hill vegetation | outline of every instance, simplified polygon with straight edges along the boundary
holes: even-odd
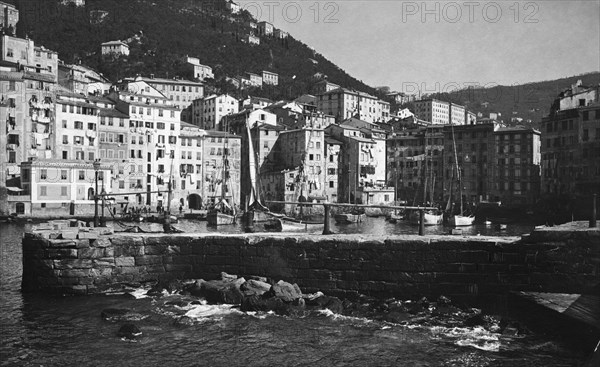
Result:
[[[252,31],[246,22],[253,18],[246,10],[238,14],[230,14],[225,8],[225,0],[87,0],[84,8],[71,5],[61,5],[59,0],[15,0],[22,16],[16,32],[21,37],[28,36],[46,47],[57,51],[61,59],[68,63],[81,63],[100,71],[112,81],[128,76],[142,75],[171,78],[177,76],[192,79],[192,71],[187,67],[184,59],[187,55],[199,58],[201,63],[212,66],[215,73],[215,80],[209,83],[209,89],[236,94],[236,88],[224,80],[226,76],[232,77],[249,72],[259,73],[264,69],[280,74],[280,86],[247,91],[255,95],[274,99],[291,98],[308,92],[315,81],[325,76],[334,83],[372,93],[373,89],[351,76],[321,55],[291,35],[285,40],[261,35],[261,45],[252,46],[242,42],[242,37]],[[99,44],[111,40],[129,40],[130,56],[111,60],[102,57]],[[107,15],[102,19],[89,15],[98,10],[106,11]]]
[[[594,72],[555,80],[538,82],[512,86],[496,86],[489,88],[476,88],[460,90],[448,93],[432,95],[432,97],[466,106],[470,111],[480,112],[487,118],[491,112],[502,113],[500,118],[511,125],[512,118],[522,118],[523,122],[512,122],[513,125],[517,123],[538,128],[542,118],[548,114],[552,103],[560,92],[581,80],[584,86],[592,86],[600,84],[600,72]]]
[[[253,30],[245,23],[253,19],[249,12],[230,14],[225,7],[225,0],[87,0],[85,6],[61,5],[59,0],[7,0],[16,4],[20,11],[20,21],[17,28],[17,36],[31,37],[39,44],[58,52],[61,59],[67,63],[81,63],[101,72],[112,81],[137,75],[171,78],[177,76],[193,80],[192,70],[186,66],[185,56],[199,57],[201,63],[214,67],[215,79],[206,82],[207,92],[229,93],[238,97],[250,94],[275,100],[290,99],[311,91],[311,86],[318,80],[326,77],[330,81],[348,88],[364,91],[385,99],[389,88],[385,87],[375,89],[354,78],[317,52],[291,35],[283,40],[261,35],[261,45],[251,46],[241,40]],[[522,120],[521,124],[537,127],[542,117],[548,113],[551,103],[558,93],[581,79],[584,85],[596,85],[600,83],[600,71],[577,76],[513,86],[496,86],[489,88],[473,88],[428,96],[465,105],[470,111],[481,112],[485,118],[492,112],[502,113],[500,118],[509,124],[514,117]],[[280,86],[267,86],[240,91],[225,79],[249,72],[260,73],[263,69],[279,73]],[[113,59],[102,58],[99,44],[111,40],[124,40],[130,44],[130,56]],[[392,111],[413,105],[397,106],[392,103]],[[98,16],[97,11],[103,11],[104,19]]]

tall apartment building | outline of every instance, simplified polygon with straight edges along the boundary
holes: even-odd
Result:
[[[560,94],[554,102],[549,115],[543,118],[541,126],[542,134],[542,192],[546,194],[568,194],[589,197],[594,193],[600,194],[599,190],[600,184],[600,86],[586,87],[579,82]]]
[[[451,191],[455,202],[460,201],[460,192],[462,187],[463,202],[473,204],[483,200],[490,200],[491,192],[494,187],[494,174],[493,167],[495,162],[495,155],[494,124],[477,124],[479,125],[444,126],[444,192],[448,197]]]
[[[203,207],[205,198],[201,194],[203,183],[203,161],[205,131],[192,124],[182,122],[179,134],[178,149],[179,158],[180,158],[179,176],[173,178],[179,181],[178,189],[176,197],[182,209],[200,209]]]
[[[138,205],[161,206],[165,208],[170,204],[171,210],[178,209],[178,204],[173,196],[171,203],[167,203],[167,193],[148,193],[152,191],[167,191],[170,177],[177,177],[179,173],[179,158],[177,154],[180,129],[180,111],[171,100],[143,81],[133,81],[118,84],[118,91],[114,91],[108,96],[116,105],[117,110],[129,115],[130,121],[129,164],[128,186],[131,191],[138,191],[133,202]],[[178,190],[178,184],[175,180],[172,186],[173,190]]]
[[[74,93],[66,91],[58,91],[56,99],[56,127],[55,158],[63,160],[72,160],[93,162],[96,158],[103,158],[98,156],[99,146],[100,140],[106,139],[104,132],[99,135],[98,129],[99,121],[99,114],[98,107],[87,100],[84,96]],[[114,139],[113,135],[111,132],[111,138]]]
[[[2,108],[4,116],[2,123],[3,139],[3,148],[0,154],[0,165],[3,172],[0,184],[0,193],[8,188],[9,192],[2,205],[6,211],[15,212],[16,208],[12,197],[19,202],[23,199],[11,193],[18,194],[21,176],[19,164],[33,158],[52,159],[55,139],[54,118],[55,118],[54,93],[57,77],[57,53],[36,45],[30,40],[3,35],[0,39],[0,60],[2,64],[0,68],[0,89],[1,99],[4,103]]]
[[[125,78],[117,84],[127,83],[128,84],[141,81],[147,84],[146,88],[152,87],[171,100],[173,105],[181,111],[193,103],[194,100],[204,97],[204,87],[202,83],[185,80],[177,78],[173,79],[157,78],[152,75],[149,77],[143,77],[139,76],[135,78]]]
[[[390,106],[388,102],[382,101],[373,96],[366,93],[351,90],[343,88],[338,88],[324,93],[317,96],[317,109],[329,115],[335,116],[338,122],[355,117],[361,120],[369,122],[384,122],[389,118],[390,112]]]
[[[292,202],[322,200],[326,198],[324,142],[325,136],[323,129],[306,128],[295,130],[280,131],[276,144],[275,153],[273,158],[274,164],[265,172],[262,189],[268,197],[278,200],[283,200]],[[283,209],[288,213],[292,214],[293,206],[287,205]]]
[[[194,100],[192,104],[191,119],[191,123],[205,130],[222,130],[221,122],[223,117],[227,115],[237,113],[239,108],[239,104],[238,100],[227,94],[222,95],[212,95],[202,98]]]
[[[414,113],[417,118],[435,124],[442,124],[465,125],[466,117],[470,115],[466,115],[465,107],[460,105],[435,99],[425,99],[423,100],[419,100],[414,102],[415,109]]]
[[[12,29],[12,34],[16,33],[16,26],[19,20],[19,12],[14,5],[4,2],[0,2],[0,29]]]
[[[204,160],[201,194],[205,205],[210,205],[214,204],[221,199],[224,192],[224,198],[231,206],[235,205],[239,207],[244,207],[241,203],[241,191],[240,187],[241,177],[241,141],[239,136],[220,131],[206,131],[205,138],[203,144],[203,151],[202,155]],[[225,177],[225,165],[227,165],[228,171],[228,177]]]
[[[387,169],[386,176],[388,185],[396,188],[396,196],[397,200],[418,204],[429,201],[440,202],[444,200],[444,195],[448,195],[444,190],[444,164],[443,160],[444,148],[444,139],[443,126],[428,124],[413,124],[404,129],[398,129],[387,141]]]
[[[493,201],[500,201],[504,204],[513,205],[532,205],[536,203],[540,196],[541,172],[541,133],[533,128],[518,127],[499,127],[493,132],[496,152],[495,157],[496,163],[493,167],[493,184],[489,189]]]
[[[343,124],[333,124],[324,129],[327,135],[343,143],[340,154],[338,170],[338,202],[355,203],[366,202],[369,196],[364,195],[369,187],[385,187],[386,153],[385,146],[386,136],[379,131]]]
[[[109,80],[99,73],[87,67],[80,65],[70,65],[60,62],[58,66],[58,83],[69,91],[80,94],[87,95],[103,95],[109,92],[111,84]]]
[[[312,92],[315,96],[325,94],[325,93],[342,87],[334,83],[332,83],[327,80],[322,80],[322,81],[315,83],[312,88]]]

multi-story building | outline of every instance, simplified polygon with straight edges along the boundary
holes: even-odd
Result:
[[[393,99],[393,100],[396,104],[401,105],[415,101],[416,99],[415,95],[406,94],[402,92],[393,92],[386,95],[390,98]]]
[[[204,160],[201,193],[205,207],[215,204],[219,200],[223,198],[232,206],[243,207],[240,200],[241,196],[240,184],[241,180],[241,141],[239,136],[220,131],[207,131],[203,143],[203,151],[202,155]]]
[[[58,57],[56,52],[49,50],[42,46],[36,46],[32,40],[3,35],[0,39],[1,41],[1,54],[0,59],[10,64],[13,69],[18,66],[19,70],[14,71],[23,71],[27,74],[38,74],[45,77],[39,80],[38,88],[46,89],[43,85],[44,82],[55,84],[57,81]]]
[[[279,77],[278,73],[274,73],[269,71],[262,71],[262,83],[270,85],[278,85]]]
[[[3,172],[0,184],[0,207],[5,214],[17,212],[16,203],[21,201],[21,173],[19,164],[33,158],[49,159],[53,157],[55,134],[54,120],[55,116],[54,93],[57,77],[57,60],[56,53],[34,45],[33,41],[3,35],[0,39],[1,43],[0,90],[1,100],[4,101],[2,109],[3,115],[3,141],[0,162]],[[21,213],[22,206],[18,206]],[[2,191],[8,195],[3,196]]]
[[[464,106],[458,105],[454,103],[450,103],[450,120],[451,124],[456,125],[465,125],[466,123],[466,110]]]
[[[58,84],[72,92],[85,95],[104,95],[109,92],[111,84],[108,79],[99,73],[87,67],[80,65],[70,65],[59,62],[58,67]]]
[[[493,133],[495,141],[495,165],[490,165],[487,169],[493,172],[493,185],[489,189],[493,201],[500,201],[504,204],[513,205],[532,205],[536,203],[540,195],[541,173],[541,151],[540,132],[534,129],[519,126],[515,127],[497,127]]]
[[[263,35],[268,36],[273,35],[274,27],[272,24],[266,21],[262,21],[257,23],[257,29],[260,35]]]
[[[240,12],[240,5],[236,3],[231,0],[230,0],[226,2],[226,9],[228,9],[232,14],[236,14]]]
[[[444,126],[444,190],[445,196],[452,192],[452,196],[456,201],[460,200],[460,193],[462,188],[463,202],[472,204],[491,199],[491,193],[494,186],[494,174],[493,167],[496,162],[494,132],[495,124],[476,124],[478,125]]]
[[[288,32],[286,32],[280,29],[274,29],[273,33],[274,37],[280,39],[284,39],[288,37]]]
[[[263,78],[259,75],[254,73],[248,72],[245,73],[246,77],[247,78],[244,79],[249,81],[249,85],[255,87],[262,87],[263,82]]]
[[[0,2],[0,11],[2,12],[0,16],[0,29],[4,29],[6,31],[12,30],[12,32],[8,32],[13,35],[16,30],[16,26],[19,20],[19,12],[14,5],[8,3]]]
[[[127,56],[131,53],[128,45],[122,41],[118,40],[116,41],[109,41],[101,44],[101,52],[103,56],[114,56],[123,55]]]
[[[107,139],[104,132],[100,134],[98,132],[99,118],[98,107],[90,102],[82,95],[66,91],[58,91],[56,99],[56,125],[55,158],[63,160],[92,161],[98,158],[104,158],[98,156],[99,148],[99,142]],[[110,136],[111,140],[119,139],[111,133]],[[121,136],[122,143],[126,143],[123,136]]]
[[[178,208],[178,203],[173,196],[171,203],[167,203],[167,195],[168,183],[171,176],[175,177],[179,176],[179,158],[177,154],[180,129],[180,111],[171,100],[144,81],[133,81],[120,83],[117,91],[112,92],[108,97],[115,103],[117,110],[130,116],[129,167],[128,182],[130,191],[138,190],[135,199],[129,199],[137,205],[156,206],[166,207],[170,204],[171,210]],[[172,189],[177,190],[178,181],[172,181]],[[159,193],[149,193],[156,191],[164,191]]]
[[[562,92],[554,102],[549,115],[542,119],[542,193],[556,195],[569,195],[589,197],[594,193],[600,194],[599,190],[600,184],[600,86],[588,87],[583,86],[579,82],[570,88]]]
[[[323,155],[325,163],[324,174],[324,194],[329,202],[337,202],[339,186],[339,162],[342,146],[342,142],[326,135],[323,142]]]
[[[249,44],[250,45],[260,45],[260,38],[252,34],[247,34],[243,36],[242,41]]]
[[[139,76],[135,78],[125,78],[117,84],[143,81],[151,87],[156,89],[166,97],[172,101],[174,106],[179,109],[182,110],[191,105],[193,101],[203,97],[204,95],[204,87],[202,83],[185,80],[177,78],[173,79],[155,78],[153,74],[149,77],[143,77]]]
[[[358,203],[362,202],[364,188],[371,187],[381,187],[385,186],[385,170],[386,163],[385,140],[385,136],[381,136],[378,132],[373,133],[367,129],[343,124],[339,125],[335,124],[327,127],[325,131],[329,136],[343,143],[342,150],[339,161],[338,174],[338,202],[343,202]]]
[[[450,103],[433,99],[425,99],[423,100],[419,100],[414,102],[415,111],[414,112],[415,116],[419,119],[430,122],[434,124],[449,124],[450,120]]]
[[[332,83],[327,80],[322,80],[322,81],[315,83],[312,88],[312,91],[315,96],[321,95],[333,90],[341,88],[339,85]]]
[[[237,99],[227,94],[221,95],[212,95],[192,101],[191,123],[205,130],[222,130],[221,123],[223,117],[227,115],[237,113],[239,108],[239,103]]]
[[[444,181],[444,163],[443,159],[444,149],[444,137],[443,126],[422,122],[416,122],[395,130],[393,137],[389,139],[387,147],[388,151],[389,168],[387,174],[389,185],[397,187],[397,197],[402,201],[419,204],[426,202],[440,203],[446,200],[449,193],[448,189],[450,184]]]
[[[96,184],[96,172],[92,162],[53,160],[44,160],[32,159],[21,164],[22,176],[21,183],[24,195],[21,201],[15,203],[15,213],[43,217],[54,217],[64,215],[84,215],[91,216],[94,212],[94,200]],[[98,172],[98,189],[99,193],[103,192],[110,193],[112,180],[110,166],[100,164]]]
[[[179,137],[179,147],[178,152],[180,160],[179,177],[175,178],[179,180],[178,190],[174,193],[182,208],[191,209],[199,209],[203,208],[205,197],[202,196],[203,178],[203,158],[204,149],[205,131],[192,124],[182,122]]]
[[[383,122],[388,120],[390,108],[389,103],[379,100],[375,97],[366,93],[351,90],[343,88],[338,88],[324,93],[317,96],[317,108],[326,114],[335,116],[338,122],[354,117],[367,122]]]
[[[130,135],[130,126],[129,115],[117,110],[115,102],[105,97],[89,96],[87,101],[96,106],[98,110],[98,130],[97,139],[99,144],[98,151],[96,155],[100,159],[102,163],[111,167],[113,183],[112,192],[117,193],[129,192],[128,182],[131,165],[128,159],[129,155]],[[129,200],[122,196],[117,196],[114,204],[122,210]]]
[[[214,75],[212,67],[205,65],[201,64],[199,59],[194,57],[187,57],[186,61],[193,67],[193,73],[194,77],[203,82],[205,79],[214,79]]]
[[[272,160],[273,164],[263,171],[266,178],[262,188],[265,193],[270,197],[290,202],[307,201],[321,201],[326,199],[326,185],[325,181],[326,175],[325,164],[326,160],[324,155],[325,135],[323,129],[311,128],[294,130],[280,131],[276,144]],[[290,214],[295,208],[291,205],[287,205],[283,209]]]
[[[250,109],[252,110],[264,108],[272,104],[274,102],[269,99],[261,97],[249,96],[247,98],[240,101],[240,105],[239,110]]]

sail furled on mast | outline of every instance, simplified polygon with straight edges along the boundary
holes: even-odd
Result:
[[[255,208],[266,209],[266,207],[261,203],[258,189],[257,170],[258,170],[256,157],[251,136],[250,127],[248,123],[246,123],[246,130],[248,142],[249,169],[250,183],[250,191],[248,195],[248,204],[249,208]]]

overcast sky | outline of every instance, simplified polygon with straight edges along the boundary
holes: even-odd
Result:
[[[360,0],[324,1],[305,0],[297,1],[252,1],[244,0],[239,3],[254,15],[275,25],[312,47],[353,76],[372,86],[388,85],[394,90],[409,90],[418,84],[424,93],[475,83],[488,86],[495,84],[509,85],[560,78],[600,70],[600,0],[550,1],[396,1]]]

